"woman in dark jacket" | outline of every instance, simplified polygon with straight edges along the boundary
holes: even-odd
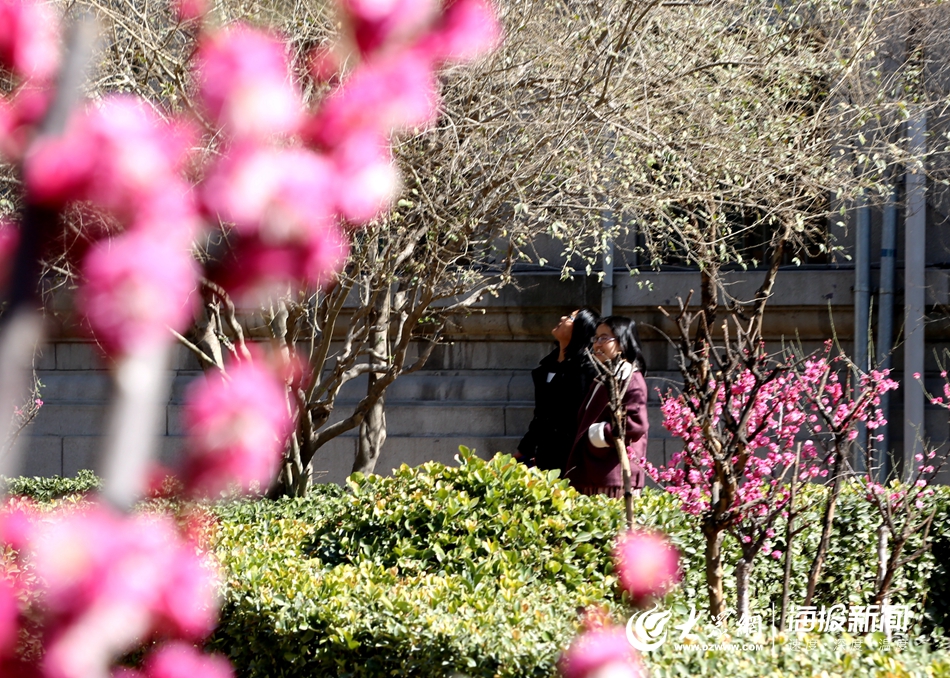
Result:
[[[631,487],[636,493],[644,486],[644,475],[640,462],[646,455],[648,427],[647,410],[647,391],[644,376],[644,364],[634,321],[623,317],[611,316],[601,320],[595,332],[592,351],[594,358],[614,373],[622,383],[627,381],[627,388],[623,397],[625,416],[624,434],[626,450],[631,462]],[[617,498],[623,498],[623,487],[621,467],[614,444],[614,426],[609,404],[609,389],[604,376],[598,376],[586,396],[578,413],[576,436],[568,462],[566,475],[573,487],[583,494],[604,494]]]
[[[592,309],[585,307],[563,317],[551,333],[559,345],[532,371],[535,393],[535,411],[527,433],[519,444],[517,458],[529,465],[547,470],[557,469],[562,471],[573,442],[579,406],[596,373],[587,352],[597,324],[598,316]]]

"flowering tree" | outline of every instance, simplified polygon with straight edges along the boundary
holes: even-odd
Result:
[[[858,426],[863,423],[871,432],[886,422],[879,407],[881,394],[898,388],[898,384],[888,377],[889,371],[872,370],[843,380],[839,376],[848,365],[841,357],[829,360],[831,341],[826,343],[824,356],[807,360],[799,377],[804,385],[802,406],[806,415],[806,425],[815,442],[823,447],[825,461],[831,469],[823,517],[821,538],[809,572],[805,604],[811,604],[830,542],[837,501],[846,476],[853,472],[853,445],[858,436]]]
[[[216,573],[199,554],[191,529],[161,515],[125,513],[146,489],[154,425],[168,394],[164,371],[172,341],[192,322],[200,280],[235,295],[326,284],[340,267],[355,229],[391,204],[397,183],[388,136],[396,129],[433,121],[438,97],[437,69],[448,61],[469,58],[490,49],[499,36],[491,8],[479,0],[386,8],[349,2],[340,7],[355,44],[352,67],[311,110],[306,107],[279,37],[241,23],[218,30],[208,24],[199,3],[180,2],[178,21],[188,22],[196,37],[191,73],[195,107],[177,112],[130,95],[112,94],[84,104],[78,102],[89,49],[96,37],[90,21],[77,24],[64,60],[59,64],[58,21],[48,6],[29,0],[0,0],[0,65],[13,90],[0,101],[0,151],[20,176],[20,220],[1,224],[2,240],[15,242],[0,265],[7,287],[7,307],[0,323],[0,411],[13,400],[41,330],[37,296],[42,260],[62,244],[62,223],[81,222],[82,248],[72,250],[80,276],[76,310],[99,342],[113,371],[115,391],[103,464],[106,502],[43,513],[24,504],[7,506],[0,516],[0,673],[49,678],[104,678],[115,675],[169,678],[182,675],[225,678],[233,673],[225,661],[200,654],[193,646],[212,630],[216,615]],[[303,388],[305,369],[289,355],[246,347],[214,374],[188,389],[185,418],[190,443],[180,473],[188,498],[265,487],[275,474],[299,413],[288,394]],[[117,658],[152,641],[141,669],[112,669]],[[221,219],[229,223],[227,248],[215,250],[206,243]],[[14,456],[6,455],[3,471],[17,470]]]
[[[928,505],[928,498],[934,494],[932,484],[946,462],[946,453],[938,453],[937,449],[925,445],[925,451],[917,454],[912,476],[905,471],[906,482],[900,482],[895,478],[886,484],[875,480],[874,469],[869,468],[864,478],[856,481],[862,484],[866,498],[877,510],[881,522],[878,528],[878,565],[877,588],[873,602],[880,605],[887,602],[889,592],[900,569],[919,558],[930,549],[931,544],[928,538],[937,509]],[[944,409],[950,409],[950,384],[947,380],[947,372],[943,369],[940,374],[944,382],[941,395],[929,395],[929,402]],[[916,535],[921,535],[920,547],[908,552],[910,539]]]
[[[691,354],[710,377],[705,383],[692,378],[697,362],[687,364],[685,388],[679,393],[666,393],[662,405],[665,428],[685,442],[683,451],[673,456],[669,465],[653,471],[654,478],[681,499],[685,510],[700,517],[706,542],[706,573],[711,615],[720,617],[726,612],[722,586],[722,540],[727,533],[738,539],[742,555],[736,566],[738,617],[749,614],[748,584],[754,558],[763,552],[779,558],[782,554],[771,546],[778,517],[788,518],[798,486],[831,475],[821,542],[809,580],[812,593],[828,544],[836,501],[849,466],[852,445],[860,421],[872,429],[884,422],[874,408],[882,392],[897,387],[883,372],[861,375],[859,385],[842,384],[837,373],[848,364],[843,357],[830,358],[830,341],[824,352],[801,360],[775,360],[765,352],[761,342],[751,345],[739,326],[739,339],[746,342],[741,348],[728,344],[723,347],[704,345],[706,354]],[[682,329],[688,330],[686,310],[679,316]]]

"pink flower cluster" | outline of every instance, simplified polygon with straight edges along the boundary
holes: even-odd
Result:
[[[473,58],[489,51],[499,39],[499,28],[491,8],[481,0],[458,0],[442,8],[429,0],[404,0],[400,2],[343,2],[343,8],[363,60],[348,74],[339,73],[330,57],[321,59],[320,76],[342,81],[312,112],[306,110],[287,63],[286,48],[279,39],[243,25],[203,36],[197,53],[198,92],[207,116],[219,126],[227,149],[208,169],[198,195],[205,213],[232,223],[237,238],[228,266],[212,273],[226,287],[236,293],[253,292],[287,278],[320,284],[345,261],[347,249],[342,224],[357,225],[371,221],[392,203],[400,184],[391,154],[390,136],[397,131],[430,124],[437,116],[439,100],[436,68],[447,62]]]
[[[4,0],[0,5],[0,55],[0,68],[7,70],[21,81],[35,80],[48,81],[54,76],[58,64],[59,44],[58,24],[49,5],[38,1],[24,2],[13,0]]]
[[[179,175],[191,147],[190,135],[184,125],[166,122],[146,103],[130,96],[111,96],[75,115],[62,137],[44,137],[31,146],[23,161],[24,179],[29,200],[57,210],[77,201],[93,207],[120,231],[111,237],[104,237],[92,246],[81,263],[85,283],[80,287],[78,305],[101,344],[112,356],[132,353],[171,340],[167,327],[183,332],[192,319],[194,308],[193,292],[199,272],[191,253],[191,245],[202,225],[188,185]]]
[[[80,308],[106,351],[121,354],[147,348],[173,329],[183,331],[191,317],[198,269],[188,262],[195,237],[221,220],[233,229],[231,253],[204,272],[234,293],[265,291],[277,284],[325,284],[343,264],[348,249],[344,225],[358,225],[376,218],[393,200],[400,185],[389,141],[393,132],[430,124],[438,116],[438,67],[486,54],[499,41],[500,28],[486,0],[455,0],[442,6],[432,0],[343,3],[343,12],[362,58],[349,73],[332,73],[340,85],[308,111],[282,39],[242,23],[219,29],[203,27],[197,6],[187,11],[200,25],[194,65],[197,97],[204,118],[168,114],[137,98],[112,94],[74,114],[62,136],[42,137],[26,148],[31,128],[42,116],[51,97],[34,94],[56,68],[58,26],[47,5],[31,0],[0,0],[0,25],[12,27],[0,36],[0,63],[21,79],[20,87],[0,104],[0,152],[22,164],[27,200],[54,210],[78,204],[93,208],[108,228],[81,267],[86,285],[94,289],[80,294]],[[202,122],[209,120],[218,151],[203,158],[193,158]],[[135,308],[126,317],[116,316],[116,309],[127,303]],[[185,167],[200,180],[193,187],[182,171]],[[142,262],[141,270],[133,275],[131,261]],[[151,306],[150,315],[134,311]],[[152,306],[160,293],[167,298]]]
[[[799,478],[804,481],[828,476],[828,468],[840,446],[857,437],[857,423],[862,422],[872,431],[884,423],[879,407],[881,394],[898,387],[885,370],[860,375],[856,385],[838,376],[849,371],[843,358],[829,358],[831,347],[828,343],[824,352],[809,358],[800,366],[783,368],[772,379],[762,382],[750,371],[742,372],[728,387],[714,382],[709,385],[712,417],[708,417],[697,396],[670,393],[662,398],[664,425],[672,434],[684,440],[684,450],[674,455],[666,467],[649,469],[654,478],[681,499],[684,509],[697,516],[708,510],[711,484],[719,466],[727,462],[742,472],[732,508],[739,520],[760,518],[788,502],[789,469],[796,463],[796,444],[801,441]],[[741,451],[729,460],[717,461],[711,451],[719,444]],[[767,538],[761,548],[766,553],[773,551]],[[715,433],[716,441],[710,439],[708,429]]]
[[[590,630],[577,637],[561,658],[559,669],[563,678],[644,678],[647,674],[637,652],[627,639],[625,630],[621,627],[612,626]]]
[[[643,607],[653,596],[660,596],[668,592],[682,578],[679,569],[679,555],[664,536],[657,533],[640,531],[623,533],[618,539],[613,554],[622,588],[628,592],[634,605]]]
[[[274,373],[259,362],[244,361],[230,366],[227,380],[219,375],[204,378],[191,385],[186,396],[184,420],[189,437],[186,461],[182,474],[187,490],[196,496],[214,496],[236,487],[245,493],[256,487],[263,491],[276,474],[286,442],[294,426],[294,420],[288,408],[285,385]]]
[[[0,515],[0,536],[16,550],[15,563],[8,563],[8,578],[0,579],[0,673],[45,678],[107,678],[116,659],[150,640],[169,639],[198,642],[213,630],[217,614],[217,573],[211,562],[199,554],[193,543],[181,537],[171,518],[158,514],[118,515],[102,505],[88,504],[41,514],[21,505]],[[33,659],[14,656],[19,627],[40,628],[45,652]],[[145,676],[156,678],[175,675],[165,670],[151,670],[147,662]],[[160,649],[154,663],[167,664],[171,661],[160,657],[180,646],[174,645],[169,649]],[[224,659],[191,657],[191,662],[204,661],[220,666]],[[230,676],[228,672],[192,674],[196,676]],[[185,660],[172,659],[176,665]]]
[[[559,671],[564,678],[644,678],[647,674],[638,654],[630,642],[624,628],[614,626],[604,612],[595,610],[586,616],[584,632],[576,638],[564,653],[559,663]],[[629,594],[634,605],[642,607],[654,598],[665,594],[680,580],[679,555],[662,534],[644,531],[631,531],[620,535],[615,546],[613,556],[622,588]]]

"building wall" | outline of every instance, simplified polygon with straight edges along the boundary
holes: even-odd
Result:
[[[384,474],[402,464],[416,465],[432,459],[451,464],[460,444],[475,448],[480,455],[514,451],[532,416],[534,394],[529,372],[552,347],[550,332],[562,314],[586,303],[598,308],[602,290],[595,278],[578,277],[563,282],[556,274],[540,272],[519,275],[518,285],[482,302],[476,312],[460,321],[445,344],[437,348],[422,371],[399,378],[387,392],[388,439],[376,470]],[[94,345],[76,338],[62,338],[45,347],[37,363],[44,403],[28,434],[25,475],[73,475],[82,468],[95,468],[95,454],[100,446],[109,392],[109,381]],[[679,377],[674,352],[661,333],[672,335],[673,327],[658,307],[674,310],[679,298],[700,287],[696,272],[663,272],[631,277],[618,272],[615,282],[615,313],[632,316],[640,324],[648,370],[650,435],[649,456],[654,463],[664,462],[679,446],[661,426],[657,391],[676,386]],[[766,316],[766,335],[776,351],[783,341],[799,341],[805,351],[819,348],[825,340],[835,335],[847,351],[853,327],[853,271],[845,269],[782,270]],[[165,412],[162,462],[173,463],[182,447],[181,406],[185,385],[200,372],[197,364],[182,347],[174,367],[172,396]],[[325,482],[342,482],[350,470],[356,450],[356,431],[328,443],[314,459],[315,479]],[[950,272],[930,268],[927,277],[930,307],[946,306],[950,300]],[[945,445],[949,435],[946,410],[928,407],[925,432],[934,441]],[[730,280],[736,297],[750,296],[762,273],[735,273]],[[950,337],[945,324],[934,323],[928,330],[929,348],[950,347]],[[353,381],[340,396],[340,409],[355,404],[365,384]],[[926,383],[931,393],[942,390],[937,361],[931,352]],[[902,422],[900,394],[892,399],[891,421]],[[902,425],[892,426],[891,440],[901,450]],[[902,365],[899,349],[893,364]]]

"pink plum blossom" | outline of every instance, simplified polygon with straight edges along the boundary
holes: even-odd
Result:
[[[202,195],[207,210],[234,224],[235,229],[241,234],[259,234],[262,241],[268,244],[302,242],[331,225],[335,216],[334,198],[337,191],[337,178],[332,162],[324,156],[305,149],[286,149],[249,145],[233,149],[213,170],[203,186]]]
[[[80,133],[69,130],[61,137],[44,137],[35,142],[27,152],[23,164],[24,179],[26,191],[32,202],[50,207],[60,208],[70,201],[83,199],[95,166],[97,150],[93,140]]]
[[[148,104],[128,95],[113,95],[73,116],[64,135],[57,137],[45,137],[36,143],[26,158],[25,175],[28,190],[36,202],[56,207],[73,200],[86,200],[127,222],[147,203],[163,195],[170,185],[179,182],[178,173],[187,157],[191,144],[191,135],[187,126],[164,122]]]
[[[451,62],[459,62],[470,61],[484,56],[495,50],[501,41],[502,31],[493,8],[487,0],[455,0],[448,3],[440,20],[432,32],[420,40],[420,49],[438,61]]]
[[[108,668],[115,659],[159,632],[179,637],[202,638],[213,628],[217,607],[216,574],[210,563],[200,557],[191,543],[182,540],[170,517],[152,514],[123,517],[102,506],[92,505],[37,519],[24,550],[40,581],[45,632],[43,678],[92,678],[108,676]],[[187,627],[176,622],[184,617],[191,622]],[[169,610],[169,600],[179,609]]]
[[[333,155],[339,172],[339,189],[336,196],[338,210],[349,221],[357,224],[367,222],[375,217],[392,203],[399,189],[399,177],[387,145],[380,143],[380,139],[367,135],[353,135],[343,144],[336,148]]]
[[[640,605],[653,596],[661,596],[680,580],[679,561],[678,553],[660,533],[636,531],[625,533],[619,537],[614,550],[614,558],[622,588],[630,594],[635,605]]]
[[[0,67],[10,70],[20,78],[33,78],[41,80],[49,80],[54,76],[59,60],[59,23],[49,4],[35,0],[0,0]]]
[[[285,385],[273,372],[257,362],[245,361],[228,367],[228,380],[217,376],[204,378],[194,383],[187,392],[184,416],[185,427],[189,435],[188,452],[184,470],[186,485],[190,492],[200,495],[215,495],[236,486],[247,493],[255,484],[265,489],[276,474],[286,441],[293,428],[294,420],[288,409]]]
[[[165,644],[146,658],[144,666],[144,671],[146,678],[233,678],[234,672],[228,661],[220,655],[211,655],[202,653],[193,646],[179,641]]]
[[[348,20],[357,46],[363,55],[368,55],[393,42],[404,42],[420,33],[434,19],[439,8],[437,0],[341,0],[341,5]]]
[[[405,52],[393,57],[363,64],[326,99],[317,114],[306,126],[305,137],[323,148],[332,148],[342,143],[355,134],[368,134],[374,137],[387,136],[394,131],[426,126],[435,121],[439,103],[438,85],[430,61],[417,53]]]
[[[208,12],[208,0],[172,0],[171,5],[174,12],[179,21],[184,22],[199,20],[203,18]]]
[[[194,305],[193,292],[197,283],[197,267],[189,252],[173,241],[167,241],[149,232],[131,232],[97,243],[87,254],[81,268],[85,279],[79,290],[78,303],[97,339],[109,354],[130,353],[173,340],[168,328],[183,331],[193,315]]]
[[[163,192],[169,182],[177,181],[177,174],[188,156],[192,143],[192,132],[187,126],[169,123],[160,118],[151,106],[131,96],[113,95],[88,110],[79,130],[96,148],[96,163],[88,188],[87,200],[122,217],[130,218],[151,196]]]
[[[575,639],[559,661],[559,670],[563,678],[644,678],[646,674],[638,654],[629,642],[624,629],[619,627],[608,627],[587,631]]]
[[[348,251],[348,244],[339,228],[331,224],[322,230],[312,233],[304,243],[268,245],[256,237],[238,239],[232,246],[229,264],[220,270],[216,280],[233,294],[243,299],[256,298],[267,294],[275,286],[286,286],[288,282],[321,285],[328,283],[342,266]]]
[[[275,37],[246,25],[238,24],[227,29],[203,35],[196,57],[199,96],[210,117],[232,137],[261,139],[274,135],[293,135],[302,122],[303,108],[301,95],[291,78],[285,45]]]
[[[48,89],[23,85],[19,87],[10,99],[0,99],[0,158],[10,162],[19,162],[24,154],[36,125],[44,116],[51,100],[51,95]]]

